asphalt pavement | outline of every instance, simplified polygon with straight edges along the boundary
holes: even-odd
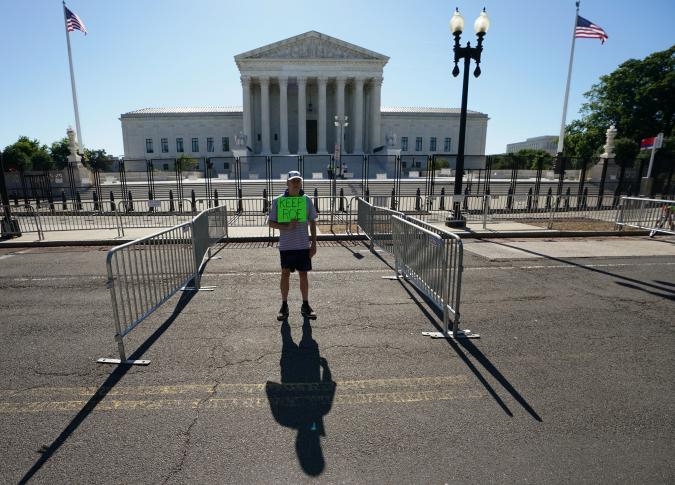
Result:
[[[252,238],[220,244],[201,278],[213,291],[177,293],[124,338],[130,358],[150,359],[149,366],[114,366],[96,363],[99,357],[117,357],[109,293],[105,277],[105,256],[111,245],[107,238],[55,240],[51,244],[0,245],[0,429],[0,483],[406,483],[674,483],[674,385],[675,239],[671,236],[610,237],[600,234],[563,238],[554,233],[503,233],[465,240],[460,326],[481,334],[478,340],[428,339],[421,332],[439,329],[439,314],[408,282],[394,278],[393,259],[386,253],[370,250],[363,241],[323,237],[310,276],[310,300],[319,317],[311,322],[301,319],[297,276],[292,278],[289,324],[277,323],[279,271],[277,243]]]

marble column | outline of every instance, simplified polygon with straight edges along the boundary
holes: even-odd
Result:
[[[246,137],[246,144],[252,147],[254,143],[251,121],[252,121],[251,104],[251,80],[250,76],[241,76],[241,81],[243,89],[243,132]]]
[[[299,76],[297,79],[298,91],[298,154],[303,155],[307,153],[306,132],[306,86],[307,78]]]
[[[354,101],[353,116],[354,120],[353,127],[353,152],[359,154],[363,153],[363,143],[364,127],[363,123],[364,119],[364,95],[363,91],[364,85],[364,78],[356,78],[354,88]]]
[[[370,149],[371,151],[382,144],[381,135],[381,88],[383,80],[381,77],[371,79],[371,89],[370,118],[371,122],[370,131]]]
[[[288,143],[288,116],[287,101],[288,103],[287,91],[288,77],[279,77],[280,95],[280,154],[289,154]]]
[[[346,78],[342,77],[338,77],[336,81],[337,92],[336,95],[336,112],[338,119],[340,123],[344,123],[345,109],[345,92]],[[347,149],[345,141],[345,129],[343,128],[342,130],[338,127],[337,129],[336,138],[341,145],[342,153],[346,153]],[[340,132],[342,131],[342,138],[340,141]]]
[[[269,77],[260,77],[261,95],[261,116],[262,148],[262,153],[266,155],[271,153],[270,144],[270,114],[269,91]]]
[[[327,148],[326,132],[327,112],[327,99],[326,97],[327,77],[318,77],[318,87],[319,107],[317,124],[318,122],[318,147],[317,152],[320,154],[324,154],[328,153]]]

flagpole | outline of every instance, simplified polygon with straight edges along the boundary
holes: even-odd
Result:
[[[563,107],[561,125],[557,149],[557,153],[561,154],[563,152],[565,132],[566,115],[567,111],[570,86],[573,62],[575,43],[576,35],[575,35],[578,18],[579,8],[580,1],[576,1],[576,10],[572,35],[572,42],[569,61],[567,81],[566,86]]]
[[[76,135],[80,151],[83,150],[83,145],[80,125],[79,114],[75,82],[70,40],[70,36],[68,30],[66,12],[66,5],[64,0],[63,3],[64,25],[67,41],[67,46],[69,63],[71,83],[72,94],[76,125]]]

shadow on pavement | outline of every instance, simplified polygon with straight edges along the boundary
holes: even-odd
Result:
[[[508,380],[480,350],[468,339],[458,339],[446,338],[446,341],[478,379],[488,392],[508,416],[513,417],[513,413],[480,371],[468,357],[462,348],[482,365],[511,395],[536,421],[544,421],[527,401],[513,386]],[[439,323],[442,319],[442,314],[428,298],[413,286],[406,285],[403,281],[399,280],[402,287],[410,296],[431,323],[440,332],[444,331]],[[435,313],[431,314],[427,306]],[[424,306],[421,301],[426,302]]]
[[[120,381],[133,366],[131,365],[120,364],[101,385],[78,413],[51,444],[39,450],[41,456],[22,478],[19,483],[27,483],[69,438],[103,399]],[[136,360],[141,358],[173,323],[197,292],[183,292],[173,312],[165,322],[142,343],[138,349],[128,356],[128,360]]]
[[[491,241],[492,243],[541,257],[546,259],[604,275],[618,279],[614,282],[621,286],[627,287],[643,291],[653,295],[669,299],[675,299],[673,295],[656,293],[636,285],[641,285],[645,287],[674,294],[674,290],[659,285],[669,286],[675,284],[661,281],[655,281],[658,285],[648,282],[627,277],[601,269],[589,266],[566,259],[555,257],[534,251],[496,241]]]
[[[325,462],[319,437],[326,436],[323,418],[331,409],[336,389],[327,360],[320,356],[318,344],[312,337],[312,330],[309,320],[305,318],[302,328],[302,337],[297,345],[293,340],[288,320],[284,320],[281,326],[282,350],[280,363],[281,371],[281,383],[267,381],[266,392],[273,416],[280,425],[298,430],[295,446],[298,459],[303,471],[309,476],[318,476],[324,471]]]

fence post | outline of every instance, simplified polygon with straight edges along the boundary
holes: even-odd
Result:
[[[439,210],[445,210],[445,187],[442,187],[440,197],[441,195]]]

